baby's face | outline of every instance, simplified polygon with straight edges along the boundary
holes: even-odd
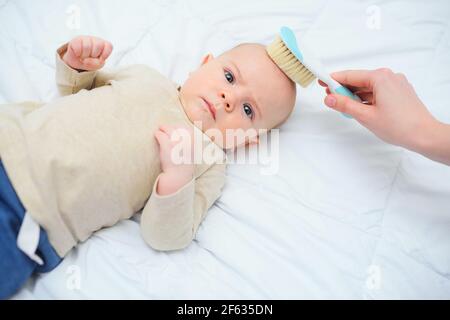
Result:
[[[238,145],[224,141],[228,130],[242,129],[247,132],[273,128],[285,120],[289,115],[295,103],[296,91],[295,85],[276,65],[267,54],[264,46],[256,44],[245,44],[228,51],[216,58],[209,55],[204,58],[202,64],[196,71],[192,72],[180,90],[180,99],[187,115],[195,125],[201,124],[200,129],[211,137],[211,132],[221,132],[223,139],[217,139],[217,135],[213,133],[213,139],[225,149],[233,148]],[[257,140],[251,135],[245,138],[245,143],[250,143]]]

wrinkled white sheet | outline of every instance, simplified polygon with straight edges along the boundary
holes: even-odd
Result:
[[[233,164],[228,167],[228,181],[221,197],[212,208],[200,228],[195,242],[186,250],[169,253],[156,252],[145,245],[139,234],[138,217],[101,231],[72,251],[55,271],[31,279],[14,298],[144,298],[156,299],[239,298],[354,298],[358,299],[387,298],[450,298],[450,169],[413,153],[383,143],[358,124],[323,106],[323,90],[315,83],[306,89],[299,89],[296,109],[291,119],[280,129],[279,170],[275,175],[261,175],[261,166]],[[207,51],[217,54],[241,42],[270,43],[281,25],[288,25],[296,31],[299,38],[310,46],[330,69],[389,67],[405,74],[434,115],[443,121],[450,122],[450,106],[446,96],[450,90],[450,3],[446,1],[241,1],[162,0],[94,1],[0,1],[0,103],[24,100],[49,100],[56,96],[54,81],[54,50],[76,34],[93,34],[110,40],[115,48],[107,67],[139,63],[151,65],[180,84]]]

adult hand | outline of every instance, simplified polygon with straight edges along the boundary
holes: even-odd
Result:
[[[395,73],[388,69],[384,68],[375,70],[352,70],[337,72],[330,75],[338,82],[346,86],[360,97],[364,103],[360,103],[342,95],[330,93],[328,87],[325,104],[331,108],[348,114],[384,141],[407,148],[413,151],[419,152],[428,157],[441,162],[450,163],[450,145],[440,147],[437,143],[449,140],[449,125],[441,123],[434,118],[419,98],[405,76],[400,73]],[[327,87],[325,83],[319,81],[320,85]]]

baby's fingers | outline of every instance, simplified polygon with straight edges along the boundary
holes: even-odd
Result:
[[[175,137],[174,133],[175,129],[173,126],[167,125],[161,125],[159,126],[159,130],[160,130],[166,134],[169,138],[170,139],[174,139]]]
[[[105,41],[101,39],[92,37],[92,49],[90,57],[93,58],[99,58],[102,53],[104,46]]]
[[[113,49],[113,47],[111,43],[107,41],[104,41],[103,45],[103,49],[101,53],[100,58],[104,61],[109,57]]]
[[[82,59],[83,67],[86,70],[97,70],[103,67],[104,65],[104,61],[100,59],[96,58],[87,58],[83,60]]]
[[[80,58],[82,54],[83,50],[83,46],[82,37],[78,37],[69,42],[68,49],[72,56],[76,58]]]
[[[82,53],[80,58],[83,59],[87,58],[91,56],[92,46],[92,39],[89,37],[83,37],[82,40]]]
[[[157,141],[161,148],[166,146],[170,144],[170,140],[167,134],[164,132],[160,130],[157,130],[154,135]]]

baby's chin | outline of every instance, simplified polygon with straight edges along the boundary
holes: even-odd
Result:
[[[205,111],[200,98],[200,102],[196,101],[193,101],[185,106],[183,106],[187,115],[189,119],[193,124],[204,132],[205,131],[213,126],[212,120],[206,110]]]

